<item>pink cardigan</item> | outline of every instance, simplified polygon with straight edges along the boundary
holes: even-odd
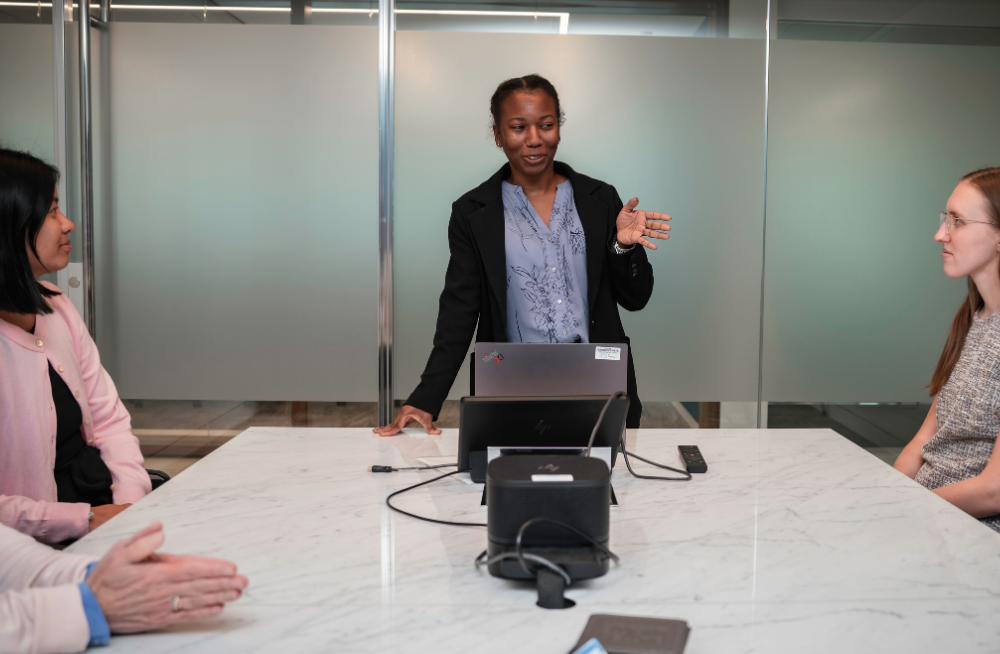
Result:
[[[83,605],[78,583],[84,579],[87,567],[96,558],[58,552],[4,526],[0,526],[0,652],[29,652],[41,654],[79,652],[87,648],[90,632]]]
[[[34,335],[0,319],[0,522],[44,542],[55,543],[70,538],[80,538],[88,532],[89,505],[81,503],[58,503],[54,473],[57,422],[48,370],[48,361],[58,371],[79,401],[83,416],[82,434],[87,443],[98,448],[112,475],[114,504],[134,503],[151,491],[151,485],[136,438],[131,432],[130,416],[118,397],[114,383],[101,365],[97,349],[74,305],[64,294],[47,299],[54,313],[37,315]],[[42,282],[55,291],[55,286]]]

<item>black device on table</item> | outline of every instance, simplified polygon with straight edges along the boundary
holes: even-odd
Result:
[[[390,509],[424,521],[455,526],[487,528],[488,546],[476,559],[476,566],[485,565],[493,576],[515,579],[537,579],[540,607],[558,609],[575,605],[562,594],[573,581],[601,576],[618,557],[609,549],[610,507],[615,497],[610,483],[611,469],[620,447],[627,465],[630,457],[686,476],[668,477],[637,474],[628,464],[629,472],[636,478],[669,481],[690,481],[690,473],[646,459],[625,449],[624,433],[629,404],[627,393],[620,390],[608,396],[560,397],[464,397],[460,405],[459,453],[455,471],[392,492],[384,500]],[[490,496],[487,523],[445,520],[413,514],[392,504],[392,498],[465,470],[477,481],[478,470],[485,468],[484,498]],[[603,458],[590,456],[592,446],[610,448],[610,463]],[[489,447],[501,447],[501,454],[487,464]],[[552,454],[552,449],[574,450],[572,454]]]
[[[697,446],[690,445],[686,446],[677,446],[686,467],[688,473],[707,473],[707,464]]]
[[[518,448],[545,447],[579,448],[586,447],[598,418],[609,397],[605,395],[589,396],[545,397],[462,397],[460,408],[458,470],[471,472],[472,482],[486,482],[487,447],[514,447]],[[616,398],[610,403],[594,438],[593,447],[611,447],[613,468],[622,437],[629,404],[628,396]]]
[[[524,453],[506,452],[486,465],[484,499],[488,498],[488,547],[477,560],[477,565],[484,562],[493,576],[511,579],[536,579],[540,607],[554,609],[570,608],[574,603],[564,597],[564,590],[575,581],[604,575],[615,556],[608,548],[610,530],[611,470],[606,460],[589,456],[592,446],[610,447],[613,457],[622,441],[629,400],[624,391],[607,397],[521,398],[463,398],[461,406],[458,468],[471,470],[475,481],[476,468],[485,463],[488,447],[505,446],[524,449]],[[560,455],[532,453],[532,447],[580,448],[576,454]]]
[[[538,579],[539,606],[545,608],[568,608],[574,604],[563,597],[563,592],[572,582],[602,576],[607,573],[612,556],[608,548],[610,533],[610,473],[603,459],[574,455],[522,455],[501,457],[492,461],[488,469],[487,492],[490,498],[487,526],[488,544],[486,553],[489,573],[497,577],[522,580]]]

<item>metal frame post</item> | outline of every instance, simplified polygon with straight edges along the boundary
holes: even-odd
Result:
[[[379,425],[383,426],[392,422],[394,410],[393,379],[393,270],[392,263],[393,241],[393,121],[395,14],[395,0],[379,0],[379,235],[378,308],[379,404],[378,409]]]
[[[65,3],[61,0],[54,0],[52,4],[54,103],[54,165],[61,172],[57,186],[58,192],[63,208],[68,201],[67,190],[68,159],[67,148],[66,75],[66,52],[65,48],[66,32],[65,23],[72,18],[72,2]]]
[[[79,71],[81,166],[81,235],[83,243],[83,271],[84,321],[92,337],[96,339],[96,330],[94,289],[93,192],[91,93],[90,29],[91,7],[90,0],[79,0]]]
[[[761,263],[760,308],[758,367],[758,382],[757,415],[756,424],[758,429],[762,429],[763,379],[764,345],[765,309],[765,296],[766,236],[767,204],[767,186],[768,178],[767,173],[769,90],[770,41],[773,37],[771,30],[773,0],[767,0],[767,13],[765,33],[764,123],[764,165],[763,208]]]
[[[291,0],[291,9],[290,24],[295,25],[312,25],[312,0]]]

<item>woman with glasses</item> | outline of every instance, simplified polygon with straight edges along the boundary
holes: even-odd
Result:
[[[107,372],[101,366],[97,348],[73,303],[53,285],[39,280],[42,275],[64,269],[69,263],[71,223],[60,210],[56,186],[58,170],[29,154],[0,148],[0,522],[48,544],[79,538],[151,491],[151,484],[127,413]]]
[[[995,530],[1000,531],[1000,450],[993,450],[1000,430],[1000,168],[986,168],[964,176],[949,199],[935,240],[941,244],[944,272],[950,278],[967,277],[969,294],[956,315],[929,387],[935,399],[921,428],[897,459],[894,467]]]

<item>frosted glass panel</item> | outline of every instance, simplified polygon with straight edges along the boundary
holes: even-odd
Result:
[[[952,319],[965,292],[965,280],[948,280],[941,271],[940,246],[933,241],[940,211],[961,175],[999,160],[1000,48],[779,41],[771,43],[768,192],[763,389],[765,401],[886,402],[927,401],[925,389]]]
[[[782,0],[771,5],[777,16],[775,32],[780,39],[966,45],[1000,45],[1000,4],[992,0],[873,0],[833,2],[829,0]]]
[[[111,24],[112,215],[106,237],[115,273],[97,295],[114,298],[97,325],[112,325],[117,364],[112,372],[123,398],[234,400],[369,401],[377,399],[377,33],[375,28],[115,23]]]
[[[54,104],[52,25],[0,24],[0,144],[28,152],[51,163],[54,155]]]
[[[404,399],[416,385],[430,351],[448,255],[446,228],[452,202],[495,172],[506,160],[488,132],[488,101],[499,81],[535,71],[549,78],[558,89],[566,117],[558,159],[591,176],[615,185],[623,199],[639,195],[641,207],[669,212],[675,217],[671,241],[649,257],[655,269],[655,290],[647,309],[633,315],[621,310],[626,332],[632,339],[640,398],[651,402],[682,399],[756,401],[763,201],[764,40],[740,39],[631,38],[614,36],[520,35],[401,32],[397,34],[395,250],[395,393]],[[468,372],[463,367],[450,397],[468,393]]]

